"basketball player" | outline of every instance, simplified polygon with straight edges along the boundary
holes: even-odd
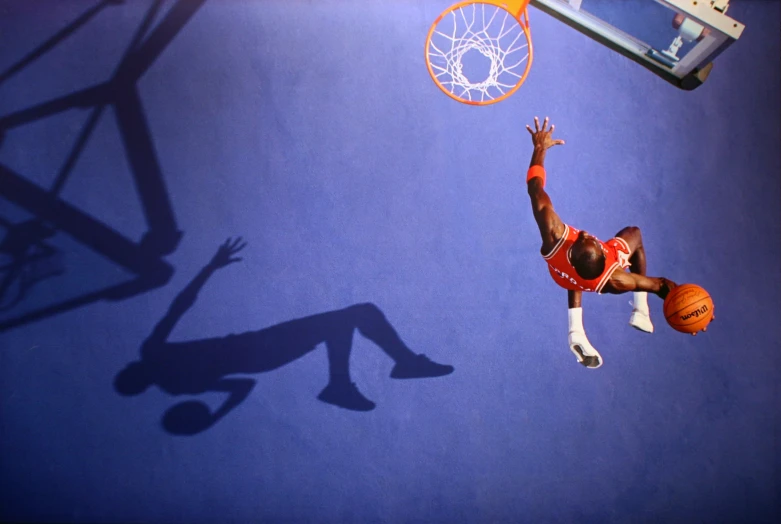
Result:
[[[546,178],[544,163],[546,152],[551,147],[564,144],[563,140],[553,140],[552,135],[555,125],[547,129],[549,118],[545,119],[540,130],[539,119],[534,117],[535,131],[526,126],[531,134],[534,148],[527,177],[527,187],[535,220],[538,225],[542,240],[541,254],[547,263],[553,280],[568,292],[569,345],[579,362],[586,367],[594,369],[600,367],[603,362],[601,355],[591,344],[586,336],[583,325],[581,300],[583,292],[619,294],[633,292],[633,310],[628,324],[643,332],[652,333],[654,328],[650,318],[647,295],[652,293],[663,299],[677,284],[663,277],[646,277],[646,260],[641,233],[637,227],[627,227],[618,232],[615,237],[603,242],[586,232],[565,224],[556,213],[549,197],[544,189]]]

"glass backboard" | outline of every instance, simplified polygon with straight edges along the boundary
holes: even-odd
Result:
[[[678,87],[688,90],[694,89],[704,82],[713,66],[713,61],[741,36],[745,26],[726,15],[730,0],[531,0],[530,5],[554,17],[593,39],[631,59]]]

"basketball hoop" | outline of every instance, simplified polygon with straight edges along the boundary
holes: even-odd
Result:
[[[445,94],[462,103],[473,105],[487,105],[497,103],[511,96],[526,79],[532,63],[533,53],[527,6],[530,0],[468,0],[453,5],[444,11],[433,23],[428,33],[425,52],[428,71],[436,84]],[[481,71],[477,65],[480,61],[484,64]]]

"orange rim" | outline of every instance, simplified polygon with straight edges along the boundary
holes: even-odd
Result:
[[[439,89],[452,99],[468,105],[491,105],[502,101],[513,95],[526,80],[533,61],[533,50],[527,6],[529,0],[520,1],[522,11],[515,15],[507,9],[507,4],[498,1],[484,0],[465,0],[451,6],[441,13],[433,23],[428,31],[425,48],[425,58],[429,74]],[[523,72],[515,86],[499,97],[481,101],[471,100],[460,97],[445,87],[436,76],[429,58],[429,50],[431,45],[431,39],[437,26],[444,17],[453,12],[471,4],[485,4],[498,7],[510,13],[518,22],[524,34],[528,48],[528,59]]]

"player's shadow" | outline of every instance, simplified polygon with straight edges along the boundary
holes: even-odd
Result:
[[[126,396],[141,394],[149,387],[156,386],[172,396],[195,395],[211,392],[226,393],[227,399],[213,412],[200,400],[188,400],[176,404],[163,415],[162,425],[169,433],[180,435],[194,435],[211,427],[248,397],[256,381],[243,375],[262,373],[276,369],[296,360],[324,343],[328,355],[329,367],[329,382],[317,397],[321,401],[353,411],[371,411],[376,405],[363,396],[350,378],[349,359],[355,330],[372,341],[395,362],[389,376],[399,379],[439,377],[452,373],[454,367],[436,363],[408,348],[380,309],[372,303],[363,303],[281,323],[262,329],[229,336],[171,343],[168,338],[175,324],[194,303],[201,288],[215,271],[239,260],[233,257],[243,246],[229,241],[221,247],[213,258],[173,301],[165,316],[160,320],[141,347],[141,359],[130,363],[115,376],[114,385],[117,392]]]
[[[76,108],[90,110],[82,128],[50,187],[42,188],[0,163],[0,196],[33,217],[23,220],[0,219],[0,227],[6,230],[0,241],[0,304],[11,310],[25,298],[35,284],[67,272],[62,262],[66,257],[53,246],[56,234],[63,233],[134,275],[124,282],[64,300],[30,312],[16,313],[16,317],[0,319],[0,332],[100,300],[119,300],[159,287],[168,282],[174,270],[162,257],[175,251],[183,234],[178,228],[137,86],[138,81],[207,0],[177,0],[155,27],[154,23],[164,4],[164,0],[156,0],[151,4],[116,69],[108,81],[0,117],[0,148],[16,128]],[[62,199],[60,195],[106,108],[112,108],[146,223],[147,228],[140,241],[127,238],[110,227]],[[105,0],[98,3],[26,56],[0,74],[1,85],[64,40],[109,6],[124,3],[116,0]]]

